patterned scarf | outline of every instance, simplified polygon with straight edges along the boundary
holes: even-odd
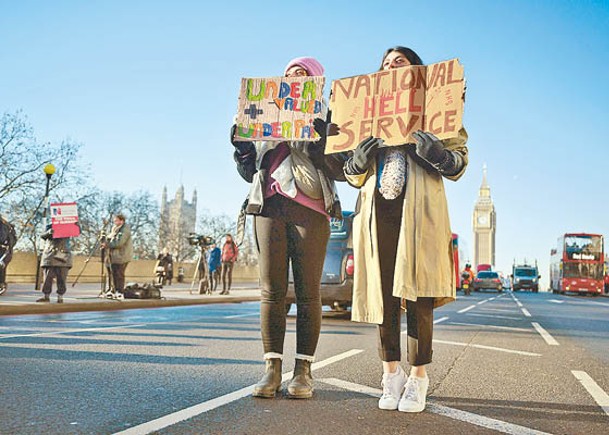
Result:
[[[384,163],[381,170],[380,181],[380,187],[379,191],[384,198],[388,200],[392,200],[398,197],[401,193],[406,182],[406,167],[407,163],[403,150],[396,147],[392,147],[385,150]]]

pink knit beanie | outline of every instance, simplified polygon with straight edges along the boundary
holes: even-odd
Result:
[[[324,72],[324,68],[315,58],[309,57],[298,57],[290,61],[285,68],[284,75],[292,67],[296,65],[300,66],[305,69],[310,76],[323,76]]]

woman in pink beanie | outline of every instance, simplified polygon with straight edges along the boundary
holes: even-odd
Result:
[[[286,298],[290,262],[292,267],[297,308],[296,325],[296,357],[294,375],[287,387],[287,395],[291,398],[310,398],[313,394],[311,368],[320,334],[321,320],[321,305],[320,284],[327,243],[330,235],[329,218],[343,218],[334,180],[345,180],[343,172],[344,156],[338,154],[324,155],[326,137],[326,112],[322,109],[321,117],[314,120],[315,129],[322,138],[316,142],[297,141],[283,142],[258,141],[254,142],[234,140],[234,125],[230,140],[235,148],[234,156],[239,174],[252,185],[245,207],[245,213],[254,215],[254,231],[259,253],[259,268],[261,295],[260,323],[266,369],[264,376],[254,387],[253,397],[273,398],[281,386],[283,350],[286,328]],[[324,68],[315,58],[299,57],[290,61],[284,69],[285,77],[323,76]]]

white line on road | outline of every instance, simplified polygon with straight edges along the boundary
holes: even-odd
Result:
[[[468,313],[467,316],[482,317],[489,317],[497,319],[497,318],[504,319],[515,320],[519,320],[522,318],[518,317],[501,315],[489,314],[484,314]]]
[[[531,317],[531,314],[530,313],[526,308],[522,307],[521,310],[526,317]]]
[[[494,308],[482,308],[481,311],[485,311],[487,312],[491,311],[498,312],[511,313],[515,313],[513,307],[512,309],[506,308],[508,309]]]
[[[440,318],[436,320],[434,320],[433,324],[437,324],[449,319],[450,318],[446,316],[441,318]]]
[[[488,328],[506,330],[510,331],[525,332],[531,332],[531,330],[529,329],[513,327],[500,326],[483,324],[470,323],[454,322],[449,322],[449,324],[453,325],[472,326],[476,326]]]
[[[91,328],[75,329],[59,331],[41,333],[8,335],[4,336],[0,336],[0,339],[14,338],[21,337],[27,337],[44,336],[64,334],[70,334],[84,332],[101,331],[106,330],[126,328],[131,328],[143,326],[146,326],[146,324],[136,324],[134,325],[125,325],[106,327]]]
[[[476,305],[481,305],[488,302],[490,300],[488,299],[484,300],[482,300],[476,303]]]
[[[245,397],[251,394],[254,387],[253,384],[222,396],[207,401],[159,418],[133,427],[117,433],[114,435],[141,435],[148,434],[173,425],[204,413]],[[327,359],[311,365],[312,371],[322,368],[328,365],[361,353],[364,350],[356,349],[355,349],[336,355]],[[291,379],[293,372],[282,374],[282,382]]]
[[[496,347],[482,345],[451,341],[439,340],[434,339],[433,342],[436,343],[453,345],[465,347],[470,347],[482,349],[498,351],[507,353],[511,353],[528,356],[534,356],[538,357],[542,354],[528,352]]]
[[[572,374],[575,376],[588,392],[607,415],[609,415],[609,395],[585,372],[581,371],[571,370]]]
[[[532,324],[535,329],[542,337],[546,342],[549,345],[559,345],[559,344],[538,322],[532,322]]]
[[[432,398],[427,401],[426,411],[456,420],[508,434],[517,435],[548,435],[550,434],[522,426],[491,418],[476,414],[437,404]],[[383,392],[378,389],[333,378],[323,378],[318,381],[347,390],[379,398]]]
[[[224,316],[223,318],[227,319],[244,317],[255,316],[259,315],[259,312],[254,312],[256,313],[249,313],[236,315]]]
[[[463,313],[468,311],[476,307],[475,303],[474,305],[471,305],[463,309],[458,311],[457,313]]]
[[[551,300],[548,301],[550,302],[560,304],[564,303],[566,301],[562,300],[551,299]]]

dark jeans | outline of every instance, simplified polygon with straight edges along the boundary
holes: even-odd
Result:
[[[386,200],[377,192],[375,197],[381,278],[383,297],[383,322],[379,327],[379,355],[382,361],[401,361],[401,299],[393,296],[393,283],[398,243],[404,194],[394,200]],[[418,366],[427,364],[432,361],[433,313],[433,298],[418,298],[416,302],[408,300],[406,302],[407,339],[408,361],[411,365]]]
[[[330,235],[329,222],[327,217],[279,195],[275,195],[265,201],[262,215],[255,216],[254,228],[259,254],[259,265],[261,292],[261,325],[262,339],[265,353],[273,352],[283,354],[283,350],[286,326],[286,310],[285,297],[287,292],[289,263],[291,260],[297,308],[296,332],[297,340],[296,350],[298,354],[314,356],[320,334],[321,312],[320,284],[327,243]]]
[[[1,267],[0,265],[0,284],[4,284],[5,283],[6,275],[6,265],[5,267]]]
[[[117,264],[113,263],[111,266],[112,275],[114,286],[114,291],[122,293],[124,289],[125,283],[125,273],[128,263],[121,264]]]
[[[229,290],[231,289],[232,281],[232,275],[234,263],[232,262],[222,262],[222,277],[223,291]]]
[[[52,291],[53,280],[56,279],[57,283],[57,294],[62,295],[66,293],[66,282],[69,268],[65,267],[42,267],[44,279],[42,287],[42,292],[46,295],[50,295]]]

